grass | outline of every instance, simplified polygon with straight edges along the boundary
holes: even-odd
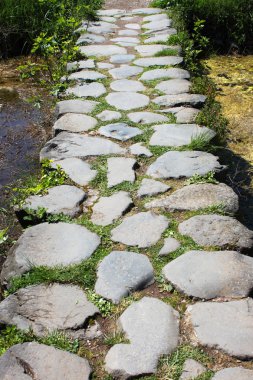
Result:
[[[220,183],[215,179],[215,172],[213,171],[211,171],[204,175],[194,174],[193,176],[186,180],[185,184],[187,185],[194,184],[200,184],[209,183],[216,184]]]
[[[210,135],[208,132],[204,132],[192,137],[189,145],[187,145],[186,149],[189,150],[204,151],[209,152],[214,150],[214,148],[210,140]]]
[[[120,343],[127,344],[131,342],[127,339],[125,337],[123,332],[117,332],[115,331],[112,333],[104,336],[104,343],[110,347],[111,347],[117,344],[122,344]]]
[[[165,49],[161,51],[156,53],[155,56],[155,57],[170,56],[177,56],[178,54],[178,50],[174,49],[166,48],[168,49]]]

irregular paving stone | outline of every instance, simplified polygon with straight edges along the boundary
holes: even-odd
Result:
[[[228,302],[213,302],[197,303],[188,307],[187,312],[194,331],[195,339],[202,345],[210,348],[219,349],[230,355],[243,359],[251,359],[253,356],[253,331],[252,327],[253,323],[253,301],[250,297],[246,299]]]
[[[89,258],[100,244],[100,240],[99,236],[80,225],[59,222],[55,224],[43,223],[26,229],[24,232],[9,252],[6,260],[4,263],[1,274],[1,281],[4,283],[8,282],[12,277],[21,275],[27,272],[33,267],[44,266],[48,267],[65,266],[78,263]]]
[[[141,29],[141,26],[139,24],[135,23],[128,23],[130,24],[126,24],[125,27],[129,29],[132,29],[137,30]]]
[[[88,380],[90,377],[91,369],[87,360],[71,353],[46,345],[35,342],[28,342],[30,343],[17,344],[8,349],[0,358],[0,372],[4,375],[3,380],[28,380],[32,379],[63,380]]]
[[[164,30],[170,27],[171,25],[171,20],[167,18],[163,18],[165,19],[156,20],[148,22],[142,25],[143,29],[146,29],[154,31],[154,30],[157,31]]]
[[[100,69],[107,69],[105,70],[113,69],[115,66],[112,64],[105,62],[97,62],[97,67]]]
[[[67,71],[71,71],[79,69],[91,69],[95,68],[95,64],[94,60],[90,59],[85,60],[76,61],[68,63],[67,64]]]
[[[200,111],[194,108],[184,108],[183,110],[179,111],[176,115],[176,119],[177,123],[193,123],[195,120],[197,116]]]
[[[240,367],[234,367],[232,368],[228,368],[221,370],[216,373],[212,379],[213,380],[252,380],[253,378],[253,371],[251,370]]]
[[[120,92],[135,92],[144,91],[145,89],[145,88],[141,82],[127,79],[123,79],[119,80],[111,82],[110,86],[112,90]]]
[[[135,15],[150,15],[157,14],[162,12],[162,9],[158,8],[138,8],[140,9],[136,9],[132,10],[132,14]]]
[[[169,190],[170,188],[169,186],[161,182],[150,179],[148,179],[144,178],[141,183],[141,185],[137,193],[138,197],[151,196],[157,195],[158,194],[163,193]]]
[[[110,70],[109,72],[111,76],[115,79],[125,79],[129,77],[135,76],[143,72],[143,68],[132,66],[125,65],[120,67]]]
[[[124,111],[145,107],[149,104],[150,100],[148,96],[142,94],[131,92],[115,92],[117,93],[112,93],[107,96],[106,100],[108,104],[115,107],[120,110],[126,110]]]
[[[201,127],[195,124],[163,124],[152,127],[155,131],[150,140],[150,146],[169,146],[176,147],[188,145],[195,139],[202,137],[206,141],[210,141],[216,134],[214,131],[206,127]]]
[[[157,29],[153,29],[145,31],[143,34],[144,36],[148,35],[149,36],[155,37],[156,36],[164,36],[164,34],[166,34],[170,36],[176,34],[177,34],[177,30],[175,28],[165,27],[160,28],[158,27]],[[145,43],[147,43],[146,40]],[[159,40],[158,41],[159,43]]]
[[[102,21],[115,23],[117,20],[115,17],[109,16],[103,16],[105,17],[101,17],[100,20]]]
[[[162,115],[150,112],[136,112],[128,114],[128,118],[132,121],[136,123],[143,124],[150,124],[160,122],[164,122],[168,121],[167,117],[166,117]]]
[[[56,115],[59,116],[66,113],[71,113],[88,114],[92,112],[99,103],[95,101],[82,100],[76,99],[69,99],[71,100],[66,100],[58,102],[56,105]]]
[[[85,29],[86,27],[87,31],[88,31],[94,27],[100,29],[98,28],[118,29],[119,27],[115,24],[109,22],[98,20],[100,21],[84,21],[82,24],[81,28]]]
[[[197,215],[183,222],[179,226],[179,232],[183,235],[189,236],[198,244],[202,246],[234,247],[240,249],[253,247],[253,231],[248,230],[247,228],[238,221],[232,217],[212,214],[209,215]]]
[[[118,9],[108,9],[106,10],[99,10],[97,13],[98,16],[104,16],[113,17],[117,15],[124,15],[126,12],[126,10]]]
[[[111,141],[98,137],[94,137],[77,134],[72,133],[62,132],[52,139],[48,141],[40,153],[40,160],[47,159],[62,159],[70,157],[74,157],[85,158],[91,156],[96,156],[114,154],[123,154],[125,151],[125,149],[120,147],[119,145]]]
[[[137,44],[138,43],[126,42],[117,42],[116,44],[123,47],[135,47]]]
[[[178,343],[179,335],[178,323],[179,319],[179,315],[172,307],[157,299],[149,297],[143,297],[140,301],[135,302],[124,311],[118,321],[120,327],[125,333],[131,344],[116,344],[110,349],[105,359],[105,369],[115,378],[126,379],[138,377],[141,375],[148,375],[156,372],[159,359],[162,355],[168,355],[175,349]]]
[[[74,95],[78,97],[93,97],[97,98],[106,93],[106,89],[102,83],[95,83],[94,81],[94,83],[79,85],[74,86],[67,89],[66,92],[67,95]]]
[[[162,14],[158,14],[154,15],[146,16],[143,18],[143,22],[159,21],[161,20],[168,19],[168,18],[167,14],[163,13]]]
[[[95,286],[95,292],[105,298],[110,300],[114,303],[119,303],[123,297],[128,296],[131,292],[145,288],[154,282],[154,273],[153,268],[148,258],[144,255],[132,252],[122,251],[114,251],[104,258],[100,265],[99,264],[97,275],[98,279]]]
[[[28,197],[22,205],[18,212],[23,212],[27,210],[31,210],[35,212],[42,208],[46,210],[47,214],[62,214],[74,217],[80,213],[80,207],[86,196],[84,191],[74,186],[66,185],[63,185],[54,187],[48,189],[46,195],[32,195]]]
[[[159,256],[165,256],[177,250],[181,245],[179,241],[174,238],[166,238],[164,241],[164,245],[160,251],[159,252]]]
[[[168,106],[170,107],[184,105],[188,105],[196,107],[198,107],[202,106],[206,99],[206,95],[192,94],[179,94],[177,95],[166,95],[158,97],[154,99],[153,100],[154,103],[160,106]]]
[[[191,84],[188,80],[184,79],[171,79],[171,80],[160,82],[160,83],[156,85],[155,89],[156,89],[164,93],[165,94],[172,95],[184,93],[190,92],[189,91]]]
[[[166,56],[164,57],[156,57],[140,58],[134,61],[133,63],[138,66],[144,67],[155,66],[159,66],[176,65],[182,62],[183,60],[183,58],[182,57],[172,56]]]
[[[119,191],[121,192],[116,193],[111,196],[107,197],[101,197],[98,202],[94,205],[92,214],[91,219],[94,224],[105,226],[113,223],[117,219],[122,216],[125,212],[129,210],[133,203],[129,193],[123,191]]]
[[[183,371],[179,379],[180,380],[191,380],[196,378],[202,374],[207,371],[206,367],[204,366],[200,363],[195,360],[191,359],[187,359],[184,364],[183,369]]]
[[[138,38],[134,37],[126,37],[123,36],[119,37],[111,39],[111,41],[116,42],[121,42],[132,43],[136,43],[136,44],[140,42],[140,40]]]
[[[107,172],[108,186],[109,188],[119,184],[125,181],[127,181],[133,183],[135,180],[135,174],[134,170],[133,170],[136,165],[136,160],[135,160],[131,158],[122,157],[124,158],[112,157],[107,160],[108,166],[108,174]]]
[[[237,194],[227,185],[222,183],[218,184],[205,183],[203,184],[194,184],[186,186],[176,191],[169,196],[162,199],[158,199],[150,202],[145,205],[146,208],[155,208],[160,207],[168,211],[172,211],[197,210],[206,208],[214,206],[222,205],[225,211],[229,213],[234,213],[238,211],[239,206],[239,202]]]
[[[190,78],[190,76],[189,72],[183,69],[175,68],[171,68],[167,69],[156,69],[144,72],[140,78],[140,80],[153,80],[166,78],[170,78],[181,79],[186,78],[184,79]]]
[[[76,31],[78,32],[84,32],[85,30],[89,33],[97,35],[110,35],[115,33],[115,28],[108,23],[108,24],[100,26],[94,26],[94,25],[87,28],[81,27]]]
[[[164,50],[172,49],[173,50],[177,50],[178,52],[182,49],[177,46],[172,46],[155,44],[153,45],[140,45],[135,47],[135,50],[143,57],[148,57],[153,56],[158,53]]]
[[[175,287],[185,294],[192,297],[197,297],[203,299],[209,299],[223,297],[245,297],[249,295],[253,288],[253,259],[237,252],[229,251],[217,251],[213,252],[201,251],[190,251],[178,257],[163,268],[163,274],[167,281],[171,282]]]
[[[127,217],[123,221],[120,225],[112,230],[111,235],[111,239],[116,242],[120,242],[127,245],[134,246],[136,245],[140,248],[144,248],[149,247],[157,243],[165,229],[169,226],[169,222],[165,216],[157,215],[152,212],[140,212],[140,213]]]
[[[147,170],[147,174],[155,178],[165,178],[163,179],[173,178],[190,177],[195,174],[204,175],[211,171],[219,172],[224,169],[224,166],[220,165],[218,161],[219,158],[209,153],[198,151],[169,151],[158,158]]]
[[[80,80],[87,81],[85,80],[91,81],[95,81],[99,79],[103,79],[107,77],[105,75],[93,70],[80,70],[82,71],[75,72],[70,74],[67,78],[70,80]]]
[[[89,182],[95,178],[97,174],[97,170],[92,170],[89,164],[78,158],[68,158],[61,160],[52,162],[51,165],[53,168],[57,168],[59,166],[61,167],[63,171],[67,174],[72,181],[81,186],[86,186]]]
[[[127,54],[127,50],[125,48],[114,45],[93,45],[91,46],[86,46],[80,47],[80,49],[81,53],[89,57],[90,56],[100,57],[105,56],[111,56],[115,54]]]
[[[134,60],[135,59],[135,55],[131,54],[124,54],[122,55],[114,55],[110,58],[110,62],[117,64],[121,64],[128,63]]]
[[[119,36],[135,36],[139,35],[139,32],[135,30],[123,29],[125,30],[120,30],[118,33]]]
[[[147,44],[163,43],[167,43],[168,40],[171,35],[175,33],[168,33],[168,30],[165,34],[165,31],[164,34],[157,34],[145,39],[144,43]]]
[[[82,114],[74,113],[67,113],[57,120],[53,127],[54,133],[57,134],[63,131],[80,133],[81,132],[85,132],[89,130],[94,128],[97,124],[97,120],[93,117]]]
[[[131,145],[129,148],[130,153],[134,155],[141,156],[152,157],[153,155],[147,148],[140,143],[138,143]]]
[[[123,123],[114,123],[116,124],[112,124],[104,126],[103,126],[98,130],[100,134],[109,137],[122,141],[126,141],[138,135],[143,134],[143,131],[138,128],[130,127],[127,124]]]
[[[31,286],[19,290],[15,293],[9,296],[0,303],[0,323],[6,325],[15,325],[18,329],[28,331],[31,329],[36,335],[41,336],[54,332],[56,330],[78,329],[83,328],[85,321],[99,312],[98,308],[88,301],[85,294],[82,289],[77,286],[69,285],[54,284],[48,285],[39,285]]]
[[[101,120],[104,121],[110,121],[120,119],[122,115],[121,114],[120,112],[113,111],[107,110],[102,111],[99,115],[98,113],[97,117]]]
[[[105,42],[106,39],[102,36],[96,34],[86,33],[84,34],[82,34],[77,41],[76,45],[89,44],[99,44]]]

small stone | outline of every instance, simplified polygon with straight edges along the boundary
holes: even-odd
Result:
[[[184,364],[183,369],[183,371],[179,379],[180,380],[191,380],[196,378],[202,374],[207,371],[206,367],[204,366],[200,363],[195,360],[191,359],[187,359]]]
[[[118,324],[129,340],[131,344],[117,344],[112,347],[107,354],[105,360],[105,369],[115,378],[126,379],[139,377],[142,375],[148,375],[156,373],[158,362],[161,356],[170,354],[177,347],[179,336],[179,314],[171,306],[157,299],[149,297],[143,297],[140,301],[132,303],[124,312],[118,320]]]
[[[117,185],[123,182],[127,181],[133,183],[135,180],[135,175],[134,168],[136,165],[136,160],[135,160],[131,158],[122,157],[124,158],[112,157],[107,160],[108,166],[108,171],[107,175],[108,181],[108,186],[109,188]]]
[[[66,100],[58,102],[56,106],[56,115],[59,116],[63,114],[69,113],[88,114],[92,112],[99,103],[95,101],[82,100],[76,99],[72,99],[70,100]]]
[[[59,161],[55,161],[51,163],[51,166],[56,169],[59,165],[63,171],[67,174],[72,181],[81,186],[85,186],[96,177],[97,173],[97,171],[96,170],[92,170],[89,164],[78,158],[67,158]]]
[[[116,220],[127,212],[131,207],[133,203],[129,193],[123,191],[119,191],[121,192],[115,193],[111,196],[107,197],[101,197],[98,202],[94,205],[91,220],[94,224],[105,226],[111,224]]]
[[[147,29],[149,30],[156,31],[165,30],[171,26],[171,20],[167,18],[163,18],[165,19],[159,20],[151,21],[144,24],[142,25],[143,29]]]
[[[134,61],[133,63],[138,66],[144,67],[155,66],[167,66],[167,65],[171,66],[179,64],[183,61],[183,58],[182,57],[172,56],[167,56],[163,57],[156,57],[140,58]]]
[[[25,231],[14,245],[8,254],[7,258],[3,265],[1,276],[2,283],[7,283],[12,277],[19,276],[27,272],[34,267],[44,266],[52,268],[59,266],[64,267],[78,263],[89,258],[100,244],[100,240],[99,236],[80,225],[60,222],[55,224],[43,223],[26,229]]]
[[[184,105],[188,105],[196,107],[200,107],[203,106],[204,102],[206,101],[206,97],[205,95],[193,94],[179,94],[177,95],[168,95],[160,96],[154,99],[153,100],[154,103],[160,106],[167,106],[171,107]]]
[[[181,245],[179,241],[174,238],[166,238],[164,241],[164,245],[160,251],[159,252],[159,256],[164,256],[168,255],[168,254],[173,252],[180,248]]]
[[[15,293],[9,296],[0,303],[0,318],[1,324],[8,325],[15,325],[18,329],[26,331],[32,330],[38,336],[44,336],[55,331],[63,331],[69,329],[80,329],[84,327],[86,320],[99,312],[98,308],[88,301],[85,294],[82,289],[77,286],[69,285],[63,285],[55,283],[50,285],[39,285],[31,286],[19,290]]]
[[[114,55],[110,58],[110,62],[114,63],[115,64],[123,64],[128,63],[134,60],[135,59],[135,55],[131,54],[126,54],[122,55]]]
[[[143,72],[143,68],[132,66],[125,65],[120,67],[110,70],[109,72],[111,76],[115,79],[126,79],[130,77],[135,76]]]
[[[173,95],[190,92],[189,91],[191,86],[191,84],[188,80],[184,79],[171,79],[171,80],[160,82],[160,83],[156,85],[155,89],[156,89],[160,91],[165,94],[172,95]]]
[[[80,71],[71,73],[67,78],[68,80],[72,80],[91,81],[95,81],[99,79],[103,79],[107,77],[105,75],[93,70],[82,70]]]
[[[123,29],[125,30],[120,30],[118,33],[119,36],[135,36],[139,35],[139,32],[135,30]]]
[[[129,127],[127,124],[123,123],[114,123],[116,124],[111,124],[104,126],[103,126],[98,130],[100,134],[104,136],[113,138],[122,141],[126,141],[138,135],[144,134],[143,133],[143,131],[138,128],[133,127]]]
[[[125,48],[114,45],[94,45],[90,46],[86,46],[80,47],[80,49],[81,53],[89,57],[90,56],[101,57],[106,56],[104,57],[111,56],[117,54],[127,54],[127,50]]]
[[[99,44],[105,42],[106,39],[102,36],[96,34],[86,33],[84,34],[82,34],[79,39],[78,39],[76,44],[78,45],[91,44]]]
[[[165,32],[164,30],[162,34],[157,34],[153,35],[148,38],[145,39],[144,43],[146,44],[163,43],[167,43],[168,40],[170,36],[176,34],[176,31],[173,29],[172,28],[169,32],[168,29]]]
[[[141,156],[152,157],[153,155],[147,148],[140,143],[138,143],[131,145],[129,148],[130,153],[134,155]]]
[[[95,68],[95,64],[94,60],[90,59],[85,60],[76,61],[68,63],[67,64],[67,72],[72,71],[80,69],[91,69]]]
[[[56,135],[61,132],[63,131],[79,133],[88,131],[89,130],[94,128],[97,124],[97,120],[93,117],[82,114],[74,113],[67,113],[57,120],[53,127],[54,134]]]
[[[157,195],[158,194],[163,193],[169,190],[171,188],[165,184],[161,182],[150,179],[148,179],[144,178],[141,183],[141,185],[137,193],[138,197],[151,196]]]
[[[136,9],[132,10],[132,14],[135,15],[152,15],[157,14],[163,11],[161,10],[163,9],[157,8],[138,8],[140,9]]]
[[[141,82],[132,80],[124,79],[120,79],[122,80],[119,80],[111,82],[110,86],[113,91],[124,92],[135,92],[144,91],[145,89],[145,88]]]
[[[120,42],[133,43],[137,44],[141,41],[139,39],[135,37],[134,37],[123,36],[119,37],[111,39],[112,42]]]
[[[102,121],[108,121],[117,120],[121,118],[121,116],[122,116],[120,112],[113,111],[107,110],[102,111],[99,115],[98,113],[97,117]]]
[[[253,301],[250,297],[246,299],[228,302],[200,302],[190,306],[187,309],[187,316],[192,325],[194,333],[194,340],[199,342],[203,346],[217,350],[221,350],[229,355],[236,357],[243,360],[248,360],[253,358],[253,331],[252,327],[253,323]]]
[[[132,252],[124,251],[113,251],[103,259],[98,268],[97,275],[98,279],[95,286],[95,292],[105,298],[112,301],[113,303],[118,304],[123,297],[127,297],[131,292],[145,288],[154,282],[154,273],[153,268],[148,258],[144,255]]]
[[[144,72],[140,78],[140,80],[145,80],[150,81],[148,80],[164,79],[168,78],[181,79],[186,79],[190,78],[190,76],[189,72],[183,69],[175,68],[171,68],[167,69],[157,69],[151,70]]]
[[[3,380],[27,380],[31,379],[64,380],[89,380],[91,373],[91,369],[87,360],[71,353],[46,345],[35,342],[28,342],[30,343],[17,344],[8,349],[0,358],[0,372],[4,375]]]
[[[89,212],[91,207],[96,203],[99,198],[99,191],[94,189],[89,188],[87,192],[87,198],[83,204],[83,211],[84,213],[88,213]]]
[[[169,196],[162,199],[158,199],[150,202],[145,205],[146,208],[162,208],[169,212],[190,210],[193,211],[203,209],[214,206],[221,206],[225,212],[234,213],[238,211],[239,206],[239,202],[237,194],[228,186],[222,183],[218,184],[212,184],[206,183],[204,184],[194,184],[186,186],[176,191]]]
[[[198,244],[202,246],[232,247],[235,247],[239,249],[250,249],[253,245],[253,231],[248,230],[247,228],[234,218],[227,216],[211,214],[209,215],[197,215],[179,224],[179,232],[183,235],[189,236]]]
[[[127,245],[132,246],[137,246],[140,248],[144,248],[149,247],[157,243],[160,238],[162,234],[168,226],[169,222],[165,216],[157,215],[151,212],[140,212],[140,213],[127,217],[123,221],[120,225],[112,230],[111,235],[111,239],[116,242],[120,242]]]
[[[66,95],[74,95],[78,97],[92,97],[97,98],[106,93],[106,89],[102,83],[95,83],[94,81],[94,83],[79,85],[74,86],[67,89],[66,91]]]
[[[135,50],[143,57],[149,57],[153,56],[158,53],[162,52],[164,50],[173,49],[171,50],[176,50],[179,52],[181,49],[177,46],[172,46],[155,44],[153,45],[140,45],[135,47]]]
[[[217,372],[216,373],[212,379],[213,380],[252,380],[253,378],[253,371],[242,367],[234,367],[232,368],[228,368],[221,370]]]
[[[180,291],[189,296],[204,299],[211,299],[225,297],[233,298],[246,297],[251,294],[253,287],[253,260],[252,258],[233,251],[190,251],[172,261],[163,268],[163,274],[167,281],[171,283]]]
[[[179,123],[194,123],[194,120],[195,122],[197,116],[200,111],[194,108],[184,108],[183,110],[179,111],[176,115],[176,122]]]
[[[129,29],[138,30],[142,29],[141,28],[141,26],[139,24],[135,23],[128,23],[130,24],[126,24],[125,27]]]
[[[162,115],[150,112],[136,112],[128,114],[128,118],[132,121],[139,124],[150,124],[164,122],[168,121],[167,117],[166,117]]]
[[[124,110],[126,111],[140,108],[145,107],[149,104],[150,100],[148,96],[142,94],[131,92],[116,92],[118,93],[113,93],[109,94],[106,98],[107,103],[110,105],[115,107],[120,110]]]
[[[97,62],[97,66],[99,69],[103,69],[104,71],[104,69],[109,70],[114,68],[115,66],[113,64],[105,62]]]

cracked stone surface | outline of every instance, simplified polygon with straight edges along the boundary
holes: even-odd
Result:
[[[92,56],[98,57],[102,57],[104,56],[106,57],[111,56],[117,54],[127,54],[127,50],[125,48],[114,45],[93,45],[91,46],[84,46],[80,47],[80,49],[81,53],[89,57]]]
[[[207,371],[206,367],[204,366],[200,363],[195,360],[191,359],[187,359],[184,364],[183,369],[183,371],[179,379],[180,380],[192,380],[196,378],[202,374]]]
[[[131,145],[129,148],[130,153],[134,155],[141,156],[152,157],[153,155],[150,151],[149,149],[142,145],[142,143],[138,143]]]
[[[146,106],[149,104],[150,100],[148,96],[142,94],[131,92],[118,92],[116,93],[110,93],[106,98],[107,103],[112,106],[116,107],[117,109],[122,110],[128,111],[129,110],[141,108]]]
[[[115,79],[126,79],[130,77],[135,76],[143,72],[143,68],[132,66],[127,65],[123,65],[123,66],[115,68],[109,71],[110,75]]]
[[[53,127],[53,131],[57,134],[63,131],[78,133],[86,132],[87,131],[94,128],[97,124],[97,120],[94,118],[90,116],[82,114],[74,113],[66,113],[56,121]]]
[[[179,248],[180,248],[181,244],[177,239],[169,237],[164,240],[164,244],[162,248],[159,252],[159,256],[165,256],[175,251]]]
[[[185,79],[170,79],[172,80],[164,81],[163,81],[156,85],[155,89],[159,90],[160,91],[165,94],[172,95],[173,95],[190,92],[189,91],[192,83]]]
[[[116,124],[111,124],[104,126],[103,126],[98,130],[100,134],[109,137],[122,141],[126,141],[138,135],[144,134],[143,133],[143,131],[138,128],[134,127],[130,127],[125,123],[114,123]]]
[[[63,114],[69,113],[88,114],[92,112],[99,103],[94,101],[83,100],[75,99],[70,99],[72,100],[67,100],[61,101],[56,104],[56,115],[59,116]]]
[[[120,191],[108,197],[101,197],[98,201],[93,207],[93,213],[92,211],[91,221],[95,224],[104,226],[112,224],[116,220],[126,213],[130,209],[133,204],[132,200],[129,193],[122,191]]]
[[[206,152],[198,151],[170,151],[157,158],[157,160],[152,164],[150,166],[147,171],[147,175],[157,178],[165,179],[172,178],[191,177],[195,174],[204,175],[211,171],[219,172],[225,168],[221,165],[220,165],[218,161],[218,157]]]
[[[242,367],[234,367],[232,368],[228,368],[221,370],[217,372],[216,373],[212,379],[213,380],[252,380],[253,376],[253,371]]]
[[[101,120],[102,121],[108,121],[117,120],[121,118],[121,113],[119,112],[108,110],[103,110],[99,115],[98,113],[97,118]]]
[[[135,55],[131,54],[126,54],[122,55],[114,55],[110,58],[110,62],[114,63],[115,64],[123,64],[128,63],[134,60],[135,59]]]
[[[221,215],[212,214],[208,215],[197,215],[179,224],[179,232],[183,235],[189,236],[198,244],[202,246],[232,247],[235,247],[239,249],[250,249],[253,245],[253,232],[248,229],[237,220],[231,217]]]
[[[253,301],[250,297],[246,299],[227,302],[208,302],[202,303],[200,302],[190,306],[187,309],[187,313],[189,321],[192,325],[196,340],[202,345],[209,348],[213,348],[221,350],[230,355],[242,359],[252,359],[253,355],[253,331],[252,327],[253,321]]]
[[[141,183],[141,185],[137,193],[138,197],[151,196],[157,195],[158,194],[163,193],[169,190],[170,188],[171,187],[159,181],[157,181],[150,179],[144,178]]]
[[[120,79],[122,80],[118,80],[111,82],[110,86],[113,91],[124,92],[135,92],[144,91],[145,89],[145,88],[141,82],[132,80],[124,79]]]
[[[78,263],[89,258],[100,244],[100,239],[98,235],[79,225],[60,222],[55,224],[43,223],[26,229],[24,232],[8,253],[6,261],[4,263],[1,274],[1,279],[2,283],[8,282],[12,277],[20,275],[27,272],[33,267],[44,266],[48,267],[65,266]]]
[[[20,289],[15,293],[9,296],[0,303],[0,323],[6,325],[15,325],[18,329],[26,331],[32,329],[35,334],[39,336],[43,336],[56,330],[64,331],[70,329],[78,329],[83,328],[86,320],[99,312],[97,307],[87,300],[86,296],[82,289],[77,286],[69,285],[63,285],[55,283],[50,285],[35,285]]]
[[[209,207],[221,205],[226,212],[230,213],[234,213],[238,211],[239,206],[239,202],[237,194],[230,187],[223,183],[217,184],[212,184],[206,183],[204,184],[194,184],[186,186],[176,191],[167,197],[160,199],[155,200],[150,202],[145,205],[146,208],[162,208],[168,211],[175,211],[193,210],[191,211],[207,208]]]
[[[160,238],[162,234],[168,226],[169,222],[167,218],[161,215],[157,215],[152,212],[141,212],[134,215],[126,217],[120,225],[112,230],[111,235],[111,239],[116,242],[120,242],[127,245],[132,246],[137,246],[141,248],[149,247],[157,243]]]
[[[68,80],[80,80],[87,81],[85,80],[95,81],[99,79],[103,79],[107,77],[106,76],[96,71],[90,70],[82,70],[80,71],[71,73],[68,77],[67,76]]]
[[[154,282],[154,273],[153,268],[148,258],[144,255],[137,253],[125,251],[113,251],[101,261],[98,267],[97,276],[98,278],[95,287],[95,292],[106,299],[110,300],[114,303],[119,303],[123,297],[126,297],[134,291],[143,289]]]
[[[46,345],[35,342],[28,342],[30,343],[17,344],[8,349],[0,358],[0,371],[4,376],[4,380],[29,380],[33,379],[62,380],[88,380],[90,377],[91,369],[87,360],[71,353]]]
[[[140,58],[134,61],[133,63],[138,66],[144,67],[155,66],[160,66],[175,65],[180,64],[183,60],[183,58],[181,57],[172,56],[168,56],[166,57],[156,57]]]
[[[112,157],[107,160],[108,170],[107,174],[108,186],[109,188],[117,185],[123,182],[127,181],[133,183],[135,180],[135,173],[134,168],[137,164],[135,159],[131,158],[125,158]]]
[[[93,83],[87,84],[78,85],[71,87],[66,90],[66,95],[74,95],[78,97],[92,97],[97,98],[106,93],[107,92],[105,87],[102,83],[98,83],[94,82]]]
[[[175,68],[171,68],[167,69],[157,69],[151,70],[144,72],[140,78],[140,80],[144,80],[150,81],[148,80],[164,79],[168,78],[177,79],[186,79],[190,78],[190,76],[189,72],[183,69]]]
[[[142,375],[148,375],[156,372],[159,358],[163,355],[171,353],[177,347],[179,335],[178,325],[179,315],[172,307],[157,299],[149,297],[144,297],[139,301],[134,303],[126,309],[119,319],[118,323],[121,329],[130,341],[130,344],[116,344],[110,349],[105,359],[105,369],[114,377],[122,379],[127,379]]]
[[[154,103],[160,106],[164,106],[173,107],[183,105],[189,105],[195,107],[201,107],[204,103],[206,99],[206,95],[190,94],[179,94],[177,95],[168,95],[160,96],[154,99],[153,100]]]
[[[168,121],[168,118],[162,115],[150,112],[135,112],[128,114],[128,118],[132,121],[136,123],[145,124],[150,124],[164,122]]]
[[[253,260],[252,258],[233,251],[189,251],[172,261],[163,268],[163,274],[167,281],[171,283],[180,291],[189,296],[204,299],[210,299],[223,297],[236,298],[249,296],[253,288]]]

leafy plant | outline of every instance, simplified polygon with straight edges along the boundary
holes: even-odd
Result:
[[[130,343],[128,339],[126,339],[123,332],[114,332],[114,333],[106,335],[105,335],[104,339],[104,343],[109,346],[114,346],[115,344],[126,343],[124,344]]]
[[[186,185],[195,184],[200,184],[209,183],[216,184],[220,183],[215,179],[215,172],[213,171],[211,171],[204,175],[195,174],[190,178],[187,180],[186,181]]]
[[[112,313],[112,309],[113,307],[112,303],[106,300],[102,297],[90,290],[88,290],[87,295],[88,299],[97,306],[100,311],[100,312],[103,317],[107,317],[108,316]]]
[[[7,241],[8,237],[7,233],[8,229],[7,227],[6,229],[0,230],[0,244],[2,244]]]

